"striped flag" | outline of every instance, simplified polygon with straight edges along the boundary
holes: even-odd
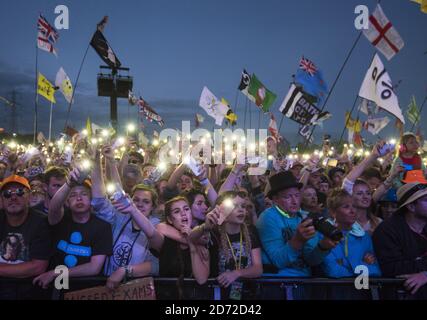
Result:
[[[56,57],[57,55],[56,48],[52,45],[58,40],[59,36],[58,32],[54,29],[42,15],[39,15],[38,21],[37,26],[38,24],[38,33],[37,42],[38,48],[48,52],[53,53]]]
[[[417,106],[416,101],[414,96],[413,95],[410,105],[408,106],[407,115],[408,119],[414,124],[416,124],[419,122],[420,118],[420,112]]]
[[[281,106],[278,110],[287,117],[296,122],[302,125],[312,125],[312,120],[314,116],[319,114],[321,112],[317,107],[310,103],[309,99],[306,97],[305,93],[296,87],[295,84],[292,84],[290,89]]]

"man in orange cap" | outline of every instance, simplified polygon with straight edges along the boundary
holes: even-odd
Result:
[[[383,275],[387,277],[393,277],[397,276],[406,279],[404,285],[407,290],[411,293],[411,298],[427,300],[427,188],[427,184],[415,183],[408,183],[398,189],[397,194],[399,208],[393,216],[380,224],[373,235],[373,241],[375,250]]]
[[[28,278],[36,276],[44,272],[47,268],[50,255],[51,243],[50,234],[46,217],[41,213],[30,208],[29,204],[30,192],[30,186],[27,179],[18,175],[13,175],[4,179],[0,187],[1,198],[3,205],[3,209],[0,213],[0,277],[19,278]],[[0,299],[26,299],[31,298],[32,286],[24,287],[20,286],[18,291],[17,289],[18,284],[2,284],[0,291]],[[17,292],[20,292],[19,297]]]

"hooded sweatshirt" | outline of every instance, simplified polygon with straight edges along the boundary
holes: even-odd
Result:
[[[369,272],[369,277],[381,277],[381,272],[378,263],[368,264],[362,260],[367,253],[374,254],[374,251],[370,235],[356,222],[353,225],[351,230],[343,232],[344,237],[340,242],[330,253],[324,260],[322,267],[326,276],[333,278],[354,277],[357,275],[355,272],[356,267],[362,265],[367,267]]]

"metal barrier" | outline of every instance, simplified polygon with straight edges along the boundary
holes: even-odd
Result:
[[[378,300],[403,300],[408,298],[402,286],[404,279],[373,278],[369,279],[369,290],[355,290],[354,278],[337,279],[321,278],[258,278],[260,279],[240,280],[250,293],[250,299],[267,300],[306,300],[310,299],[323,300],[359,299]],[[52,287],[48,291],[31,285],[32,279],[14,279],[0,278],[0,293],[5,287],[14,288],[16,299],[42,299],[61,300],[64,290],[60,292]],[[215,279],[210,279],[203,285],[198,285],[195,280],[186,278],[179,282],[187,294],[183,299],[208,300],[227,300],[228,296],[224,296],[225,290],[221,288]],[[158,278],[154,278],[156,293],[159,299],[177,299],[174,295],[170,293],[177,289],[178,278]],[[70,290],[65,292],[105,285],[106,277],[87,277],[85,278],[70,278]],[[19,296],[21,287],[32,287],[34,296]],[[10,293],[7,297],[13,298],[14,293]],[[0,295],[0,299],[5,299],[4,295]]]

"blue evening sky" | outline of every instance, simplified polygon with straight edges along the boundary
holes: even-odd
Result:
[[[0,18],[2,45],[0,51],[0,95],[10,99],[12,89],[17,90],[19,106],[18,128],[20,133],[31,133],[33,128],[36,22],[40,11],[52,25],[55,19],[54,8],[60,4],[68,5],[70,15],[70,30],[60,30],[60,38],[57,44],[58,58],[39,49],[39,70],[53,82],[58,69],[62,66],[74,82],[84,53],[98,22],[106,15],[110,17],[104,33],[123,65],[129,67],[134,78],[134,91],[144,97],[164,119],[167,127],[181,127],[181,120],[191,120],[193,125],[195,112],[208,116],[197,104],[204,85],[219,97],[225,97],[235,110],[236,95],[242,69],[255,73],[268,88],[277,94],[278,98],[272,108],[279,124],[281,117],[278,109],[287,92],[292,75],[297,71],[299,59],[303,55],[315,62],[322,71],[330,88],[347,54],[358,34],[354,24],[356,5],[365,4],[373,11],[377,2],[372,0],[262,0],[161,0],[85,1],[81,0],[63,1],[31,1],[21,0],[9,1],[1,0]],[[420,12],[418,5],[407,0],[383,0],[381,6],[405,41],[404,49],[389,62],[379,54],[394,83],[402,81],[397,91],[401,108],[405,111],[413,94],[421,104],[427,92],[427,41],[425,33],[427,29],[427,15]],[[338,137],[343,127],[345,110],[350,110],[375,50],[363,35],[326,107],[333,115],[317,133],[318,138],[326,132]],[[109,99],[97,97],[96,76],[102,61],[91,47],[83,67],[72,111],[71,122],[78,130],[82,128],[88,115],[97,124],[105,126],[109,119]],[[57,92],[57,104],[54,110],[54,131],[56,135],[63,129],[67,106],[65,99]],[[126,98],[119,101],[119,121],[123,125],[129,120],[137,121],[137,110],[129,107]],[[49,112],[49,101],[39,98],[39,126],[47,136]],[[282,133],[292,141],[296,141],[298,126],[289,119],[284,119]],[[0,102],[0,127],[10,128],[9,109]],[[240,127],[244,122],[244,96],[239,93],[237,110]],[[389,136],[396,134],[394,119],[380,135]],[[258,128],[258,110],[251,105],[252,128]],[[261,127],[267,128],[269,116],[261,116]],[[213,122],[208,118],[203,126],[212,130]],[[377,139],[366,132],[365,137],[371,140]],[[426,122],[422,121],[422,129],[427,130]],[[149,124],[149,130],[157,127]]]

